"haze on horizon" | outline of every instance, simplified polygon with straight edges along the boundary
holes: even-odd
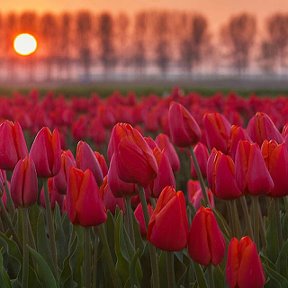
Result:
[[[59,0],[8,0],[0,0],[0,12],[19,12],[29,10],[41,13],[48,11],[54,12],[71,11],[86,9],[96,12],[105,10],[114,13],[121,12],[134,13],[140,10],[157,9],[172,9],[193,11],[201,13],[207,17],[211,26],[215,28],[226,22],[229,18],[231,16],[241,12],[249,12],[255,15],[259,21],[263,21],[272,14],[276,12],[287,11],[288,13],[288,0],[244,0],[240,1],[232,0],[150,0]]]

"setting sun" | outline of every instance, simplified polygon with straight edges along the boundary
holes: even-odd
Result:
[[[14,40],[14,48],[15,50],[19,55],[26,56],[30,55],[36,51],[37,47],[37,42],[34,36],[30,34],[26,33],[22,33],[24,34],[19,34]]]

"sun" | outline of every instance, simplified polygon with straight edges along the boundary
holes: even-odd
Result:
[[[17,35],[14,40],[13,46],[16,53],[22,56],[27,56],[33,54],[37,49],[37,42],[36,38],[32,35],[27,33],[23,33],[18,35]]]

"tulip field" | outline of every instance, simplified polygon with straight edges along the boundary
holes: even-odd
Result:
[[[185,93],[175,88],[169,95],[162,96],[153,94],[139,97],[132,93],[125,95],[115,92],[104,99],[95,94],[90,97],[64,97],[51,92],[41,97],[37,91],[0,97],[0,287],[39,288],[107,287],[232,288],[288,287],[288,97],[258,97],[254,95],[244,98],[233,93],[224,96],[218,93],[210,97],[204,97],[197,93]]]

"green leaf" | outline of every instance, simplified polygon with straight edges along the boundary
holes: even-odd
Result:
[[[232,233],[230,228],[228,224],[225,219],[221,213],[216,210],[218,209],[213,209],[213,211],[215,215],[220,228],[226,237],[226,239],[230,240],[231,238]]]
[[[215,288],[221,288],[225,287],[225,280],[224,273],[221,269],[219,265],[215,267],[214,266],[213,272],[213,276],[214,280]]]
[[[43,287],[52,288],[58,288],[58,286],[53,274],[49,266],[43,257],[36,251],[30,247],[28,246],[29,251],[33,259],[34,259],[37,264],[36,271],[39,278]]]
[[[9,276],[4,267],[2,251],[2,249],[1,248],[0,255],[0,279],[1,287],[6,288],[12,288],[11,282],[10,281]]]
[[[286,241],[282,247],[282,248],[277,259],[276,264],[277,270],[280,271],[281,274],[287,278],[288,274],[287,264],[288,252],[288,240],[286,240]]]
[[[197,280],[197,282],[199,286],[199,288],[208,288],[208,287],[205,277],[204,273],[200,265],[196,263],[194,263],[194,268]]]

